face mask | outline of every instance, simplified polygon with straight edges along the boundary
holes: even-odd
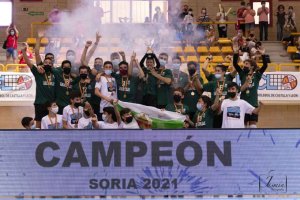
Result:
[[[66,68],[63,68],[63,73],[68,75],[69,73],[70,75],[71,70],[72,69],[68,67],[64,67]]]
[[[51,111],[52,113],[57,114],[57,113],[59,109],[58,107],[54,107],[54,109],[52,106]]]
[[[243,71],[246,73],[248,73],[250,71],[248,67],[244,67]]]
[[[52,70],[52,69],[51,65],[44,65],[43,67],[46,73],[53,71]]]
[[[122,76],[126,76],[128,74],[128,70],[122,69],[121,68],[120,73]]]
[[[100,71],[102,69],[102,65],[100,64],[98,65],[94,65],[94,68],[98,71]]]
[[[222,74],[215,74],[215,78],[218,79],[220,79],[222,76]]]
[[[131,116],[125,118],[125,122],[128,124],[132,122],[133,121],[133,117]]]
[[[111,75],[112,71],[113,70],[104,70],[106,75]]]
[[[178,103],[181,101],[181,96],[179,95],[174,95],[173,97],[175,102]]]
[[[76,61],[75,60],[75,56],[71,55],[67,56],[66,55],[66,59],[72,62]]]
[[[234,92],[227,92],[228,97],[230,98],[234,98],[236,95],[236,93]]]
[[[120,59],[114,59],[113,58],[112,63],[114,67],[119,65],[120,61]]]
[[[161,59],[160,59],[159,60],[161,66],[166,66],[166,62],[167,63],[165,60]]]
[[[84,110],[84,114],[88,117],[90,117],[90,113],[89,110]]]
[[[34,124],[29,128],[32,129],[36,129],[36,125]]]
[[[190,68],[192,69],[188,69],[189,75],[192,76],[195,74],[196,70],[195,68]]]
[[[81,106],[81,103],[77,102],[75,102],[74,105],[75,108],[79,108],[77,107]]]
[[[15,33],[16,32],[12,31],[11,30],[10,35],[14,35]]]
[[[175,63],[172,65],[174,70],[179,70],[180,68],[180,64]]]
[[[189,13],[188,11],[189,15],[193,15],[192,14],[191,10]]]
[[[203,107],[201,103],[197,103],[197,109],[200,111],[204,110],[203,109]]]
[[[105,122],[109,121],[107,119],[107,115],[103,114],[102,117],[103,121]]]
[[[80,78],[84,80],[87,79],[87,74],[80,74]]]

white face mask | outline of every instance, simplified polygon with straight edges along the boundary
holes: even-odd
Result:
[[[59,109],[58,107],[52,107],[51,110],[52,113],[57,114],[57,113]]]
[[[75,56],[71,55],[69,55],[65,58],[68,60],[72,62],[76,61],[75,60]]]
[[[112,63],[114,67],[119,65],[120,61],[120,59],[114,59],[113,58]]]
[[[172,65],[174,70],[179,70],[180,68],[180,64],[178,63],[173,63],[173,65]]]
[[[215,74],[215,78],[218,79],[220,79],[222,76],[222,74]]]
[[[11,30],[10,35],[14,35],[15,33],[16,32],[12,31]]]
[[[108,115],[103,114],[102,117],[103,121],[106,122],[108,121],[107,116]]]

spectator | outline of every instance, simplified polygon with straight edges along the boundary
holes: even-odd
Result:
[[[243,14],[246,9],[246,4],[243,0],[241,3],[241,7],[237,10],[237,23],[236,30],[242,30],[243,34],[244,36],[245,34],[245,16],[244,18]]]
[[[104,107],[103,109],[103,113],[102,117],[103,121],[98,121],[96,116],[94,115],[92,118],[92,124],[94,129],[118,129],[119,127],[118,123],[117,122],[117,118],[113,107]]]
[[[192,12],[193,12],[192,9],[189,9],[188,15],[185,15],[185,17],[183,21],[183,23],[185,26],[184,33],[187,46],[191,46],[193,40],[194,30],[193,26],[194,18]]]
[[[235,82],[231,82],[228,86],[228,94],[229,98],[224,100],[221,104],[221,109],[219,113],[223,112],[223,117],[222,128],[245,128],[244,122],[245,116],[245,114],[258,114],[261,108],[261,102],[260,102],[258,107],[256,108],[251,105],[247,102],[238,98],[237,94],[239,91],[239,87]]]
[[[64,129],[78,129],[78,124],[79,120],[83,115],[83,109],[81,101],[81,94],[76,92],[77,93],[73,92],[70,96],[70,104],[63,109],[63,125]]]
[[[28,57],[32,62],[33,59],[33,55],[31,51],[30,52],[29,47],[27,43],[24,43],[25,46],[26,44],[26,53]],[[18,54],[19,62],[19,64],[26,64],[26,63],[23,57],[22,51],[20,50]],[[24,67],[21,67],[20,65],[21,71],[23,71]],[[28,69],[27,66],[26,68]],[[26,69],[25,71],[27,71]]]
[[[247,38],[243,37],[243,33],[242,30],[238,30],[237,33],[237,35],[232,38],[233,44],[233,46],[235,46],[239,47],[243,45],[246,39]]]
[[[253,31],[255,26],[255,22],[254,17],[256,13],[251,7],[251,4],[249,3],[247,3],[247,5],[246,9],[243,14],[243,16],[245,19],[245,31],[247,32],[247,36],[249,35],[251,31]]]
[[[56,7],[58,6],[54,6],[53,8],[48,15],[48,17],[43,21],[45,22],[56,23],[60,23],[61,18],[61,14],[60,10]]]
[[[201,13],[197,20],[197,24],[198,24],[196,28],[196,29],[198,33],[197,33],[200,40],[205,37],[205,31],[209,28],[209,24],[207,24],[207,22],[211,22],[211,20],[207,14],[207,10],[206,8],[202,8]],[[203,24],[204,23],[206,24]]]
[[[183,21],[186,15],[188,15],[189,6],[185,4],[184,6],[183,4],[182,11],[179,15],[180,16],[178,16],[181,21]]]
[[[231,9],[231,7],[226,13],[224,9],[224,8],[220,3],[219,6],[219,12],[217,13],[216,20],[221,24],[218,24],[218,29],[219,37],[222,38],[227,38],[227,24],[224,23],[226,23],[228,19],[228,15]]]
[[[239,52],[240,58],[243,62],[244,61],[250,58],[250,48],[248,47],[248,43],[246,43],[250,41],[249,40],[247,41],[248,40],[244,41],[243,45],[239,48]]]
[[[10,61],[10,58],[12,58],[14,64],[17,64],[18,51],[17,53],[18,43],[19,33],[15,25],[13,24],[11,24],[6,30],[7,39],[6,40],[6,63],[7,65]]]
[[[45,105],[48,111],[48,115],[42,118],[41,125],[41,129],[61,129],[63,128],[62,115],[57,114],[59,109],[59,108],[55,102],[47,102]]]
[[[156,7],[155,10],[156,13],[154,14],[153,19],[153,23],[165,23],[166,21],[164,13],[161,12],[161,8],[160,7]]]
[[[268,39],[268,20],[269,12],[269,8],[266,7],[266,2],[264,1],[261,2],[262,7],[258,8],[257,14],[259,17],[259,21],[260,37],[260,41],[267,41]]]
[[[276,12],[277,22],[277,39],[278,41],[282,41],[283,37],[283,31],[285,23],[286,17],[285,9],[284,5],[280,4],[277,8],[277,14]]]
[[[286,20],[285,26],[288,26],[288,24],[291,28],[292,32],[297,32],[296,24],[295,19],[296,21],[296,15],[294,11],[293,10],[293,6],[289,6],[287,16],[286,14],[286,18],[285,22]]]
[[[265,48],[263,47],[261,42],[258,42],[254,45],[256,46],[252,48],[251,51],[251,58],[257,62],[259,62],[260,57],[261,58],[265,51]]]
[[[36,129],[36,127],[34,123],[34,119],[31,117],[23,117],[21,121],[21,123],[24,128],[28,130]]]

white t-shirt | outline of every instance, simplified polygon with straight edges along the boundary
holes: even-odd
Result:
[[[78,124],[78,129],[93,129],[91,118],[87,118],[83,117],[79,119]]]
[[[222,23],[226,22],[225,17],[225,13],[221,12],[219,12],[218,11],[217,16],[220,17],[219,22]],[[220,27],[222,27],[226,26],[226,24],[219,24]]]
[[[83,107],[79,106],[79,108],[78,109],[74,108],[72,109],[70,105],[67,105],[63,110],[63,118],[62,116],[63,121],[66,121],[69,129],[74,129],[76,124],[78,124],[79,119],[82,118],[83,114]]]
[[[140,128],[136,120],[134,118],[131,123],[127,124],[126,124],[122,121],[120,125],[119,126],[120,129],[140,129]]]
[[[221,109],[223,112],[223,119],[222,128],[245,128],[244,122],[245,114],[252,114],[252,113],[255,108],[247,102],[243,100],[239,99],[238,99],[234,101],[229,99],[226,99],[222,102]]]
[[[57,114],[56,117],[56,119],[51,117],[51,121],[48,114],[42,118],[41,125],[41,129],[61,129],[63,128],[62,115]]]
[[[112,123],[112,124],[104,122],[105,121],[98,121],[99,127],[99,129],[118,129],[119,127],[118,128],[118,123],[116,122]]]
[[[115,78],[107,78],[103,76],[101,76],[100,81],[96,83],[95,88],[98,88],[102,95],[115,99],[117,99],[117,87]],[[100,113],[103,113],[103,108],[106,107],[112,107],[112,104],[107,101],[103,99],[101,99],[100,106]],[[113,87],[109,87],[108,81],[109,82],[111,82],[112,86]]]
[[[193,16],[189,15],[186,15],[184,18],[184,23],[187,24],[193,24],[194,19]]]

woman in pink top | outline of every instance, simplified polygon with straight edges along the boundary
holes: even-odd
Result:
[[[247,36],[249,36],[250,32],[254,30],[255,22],[254,17],[256,13],[251,7],[251,4],[249,3],[247,3],[247,9],[244,11],[243,16],[245,19],[245,29],[247,33]]]

